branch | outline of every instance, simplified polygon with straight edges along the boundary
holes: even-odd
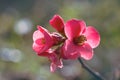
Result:
[[[84,69],[85,69],[92,75],[97,79],[95,80],[105,80],[99,73],[94,71],[87,66],[81,59],[82,58],[78,58],[79,61]]]

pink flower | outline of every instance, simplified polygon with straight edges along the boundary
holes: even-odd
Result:
[[[62,56],[64,57],[62,58],[69,59],[75,59],[79,57],[79,56],[87,60],[90,60],[93,56],[93,48],[95,48],[99,45],[100,41],[100,36],[96,29],[91,26],[86,27],[86,25],[84,21],[80,20],[79,20],[74,19],[70,20],[66,22],[64,30],[65,30],[66,37],[68,38],[65,42],[63,46],[62,52],[63,52]]]
[[[55,15],[49,22],[51,26],[57,30],[59,32],[54,32],[51,34],[44,28],[40,26],[36,27],[39,28],[33,34],[33,46],[32,46],[34,51],[40,56],[47,57],[51,62],[50,68],[51,72],[53,72],[57,69],[55,68],[62,68],[63,66],[62,59],[78,59],[76,58],[81,57],[87,60],[90,60],[93,56],[93,48],[95,48],[99,45],[100,41],[100,36],[96,29],[94,27],[90,26],[86,26],[85,22],[83,20],[79,20],[73,19],[70,20],[65,23],[64,23],[63,19],[59,15]]]
[[[37,30],[33,33],[33,50],[40,56],[47,57],[51,62],[51,64],[50,68],[51,72],[54,72],[55,71],[57,67],[62,68],[63,66],[62,61],[59,57],[55,51],[54,49],[54,51],[50,48],[54,45],[58,43],[56,42],[60,39],[61,41],[60,37],[55,35],[56,34],[51,34],[44,28],[40,26],[36,27],[39,29]]]
[[[47,51],[42,53],[43,54],[39,54],[39,56],[47,57],[51,62],[50,69],[51,72],[53,72],[58,68],[56,67],[61,68],[63,67],[62,59],[58,58],[60,57],[54,52],[56,51],[54,51],[50,49],[48,50]]]
[[[50,48],[53,44],[53,40],[49,32],[44,28],[40,26],[36,27],[39,29],[37,30],[33,33],[33,46],[32,46],[34,51],[38,54],[40,54],[44,52]]]
[[[54,27],[58,32],[63,33],[64,31],[64,22],[62,18],[63,17],[61,17],[58,15],[54,15],[54,16],[49,22],[53,28]]]

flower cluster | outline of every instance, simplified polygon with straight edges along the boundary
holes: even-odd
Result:
[[[41,26],[37,26],[38,30],[36,30],[33,34],[33,46],[32,46],[34,51],[40,56],[46,57],[51,61],[51,65],[50,68],[51,72],[53,72],[55,71],[57,67],[62,68],[63,66],[62,59],[78,59],[76,58],[81,57],[85,59],[86,60],[90,60],[93,56],[93,48],[95,48],[99,45],[100,41],[100,36],[96,29],[94,27],[90,26],[87,26],[86,28],[86,23],[82,20],[73,19],[69,20],[66,22],[58,15],[54,15],[52,19],[49,22],[51,26],[57,30],[57,32],[55,32],[51,33]]]

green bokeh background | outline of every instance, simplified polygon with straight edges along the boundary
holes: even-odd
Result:
[[[108,80],[120,80],[120,1],[118,0],[0,0],[0,80],[96,80],[90,74],[83,69],[77,60],[68,60],[64,61],[64,68],[62,69],[58,69],[55,73],[51,73],[49,70],[50,61],[45,58],[37,56],[33,50],[32,49],[32,35],[35,30],[36,30],[36,26],[39,25],[43,26],[49,30],[50,31],[55,31],[49,24],[49,20],[54,16],[52,15],[58,14],[62,16],[65,21],[66,21],[72,18],[75,18],[84,20],[88,26],[90,25],[95,27],[99,32],[101,36],[101,42],[99,46],[95,49],[94,50],[94,54],[95,52],[93,59],[89,61],[85,61],[90,67],[99,72]],[[17,33],[14,29],[16,23],[24,19],[30,20],[32,28],[30,27],[31,31],[24,33],[26,34],[21,34]],[[12,55],[15,59],[21,58],[20,59],[19,61],[12,60],[14,61],[8,60],[10,56],[4,58],[3,60],[2,53],[10,55],[13,53],[9,51],[5,51],[6,49],[9,50],[16,50],[21,54],[17,56],[13,56],[18,53],[16,51],[14,55]]]

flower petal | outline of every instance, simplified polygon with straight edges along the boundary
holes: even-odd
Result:
[[[37,26],[38,30],[34,32],[33,37],[33,42],[34,40],[33,45],[33,50],[38,54],[40,54],[44,52],[50,48],[53,44],[53,40],[49,32],[44,28],[40,26]]]
[[[45,28],[38,26],[38,29],[43,33],[45,41],[45,45],[43,49],[42,48],[41,53],[50,48],[53,44],[53,40],[50,34]]]
[[[95,48],[99,45],[100,41],[100,36],[98,32],[94,27],[89,26],[86,28],[85,35],[87,39],[87,43],[93,48]]]
[[[53,63],[58,67],[61,68],[63,67],[62,59],[58,59],[60,58],[56,55],[57,54],[53,52],[52,54],[51,52],[49,57],[48,57],[52,62]]]
[[[81,30],[80,35],[85,32],[86,28],[86,24],[83,20],[79,20],[79,23],[81,27]]]
[[[67,59],[77,59],[79,56],[79,52],[77,52],[77,48],[76,45],[74,45],[72,41],[68,40],[66,40],[62,48],[63,49],[62,54],[62,58]]]
[[[38,30],[36,30],[33,34],[33,41],[34,41],[43,37],[45,36]]]
[[[84,44],[81,46],[80,45],[78,49],[80,53],[80,55],[81,57],[87,60],[90,60],[93,56],[93,50],[89,44],[86,43]]]
[[[51,63],[50,67],[50,71],[53,72],[55,71],[57,67],[62,68],[63,66],[61,59],[59,62],[61,63],[57,64],[53,62]]]
[[[70,40],[74,38],[79,36],[80,33],[82,33],[86,26],[84,22],[85,21],[73,19],[68,21],[67,21],[65,25],[65,33],[68,39],[70,39]]]
[[[54,72],[55,71],[57,67],[62,68],[63,66],[62,59],[58,58],[57,54],[53,51],[50,49],[45,52],[39,55],[42,56],[46,57],[51,61],[51,65],[50,68],[51,72]]]
[[[41,50],[45,47],[43,45],[39,45],[34,42],[32,46],[33,50],[39,55],[40,52],[41,54]]]
[[[59,68],[63,68],[63,63],[61,58],[57,63]]]
[[[50,67],[50,71],[53,72],[55,71],[57,67],[56,64],[52,63],[51,63]]]
[[[63,17],[61,17],[58,15],[54,15],[54,16],[49,22],[53,28],[54,27],[58,32],[63,32],[64,26],[64,22],[62,18]]]
[[[63,66],[61,59],[56,63],[52,62],[50,66],[50,71],[53,72],[55,71],[57,67],[62,68]]]

